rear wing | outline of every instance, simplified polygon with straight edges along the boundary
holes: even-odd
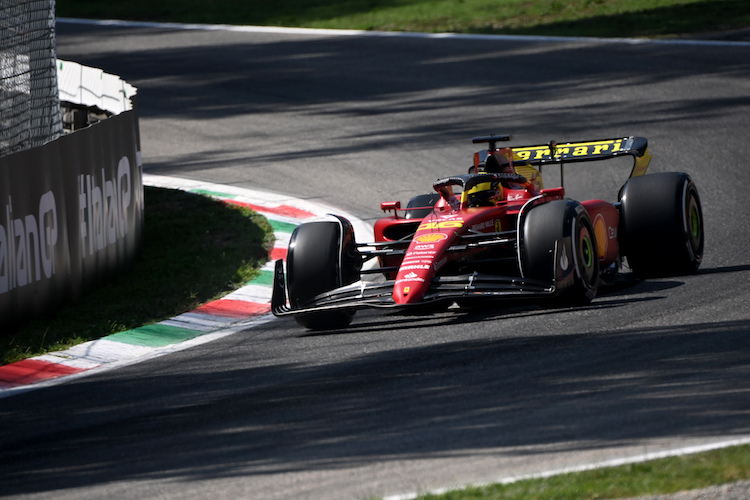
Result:
[[[652,156],[648,153],[648,142],[646,138],[640,137],[626,137],[620,138],[559,144],[553,142],[543,145],[514,147],[510,148],[513,154],[513,160],[515,165],[526,164],[541,168],[544,164],[558,163],[556,164],[602,160],[623,156],[633,156],[634,164],[629,177],[633,177],[645,174]]]

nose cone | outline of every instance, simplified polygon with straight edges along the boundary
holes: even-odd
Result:
[[[464,225],[462,218],[452,211],[440,216],[434,212],[425,218],[419,226],[405,254],[395,280],[393,291],[393,299],[396,304],[401,305],[412,304],[421,301],[429,288],[436,271],[436,262],[444,262],[445,253],[455,239],[457,233]]]
[[[393,299],[396,304],[403,305],[418,302],[424,294],[421,286],[416,286],[412,283],[398,283],[394,286],[393,293]]]
[[[429,285],[431,278],[431,265],[422,265],[420,266],[403,266],[397,276],[393,291],[393,299],[395,303],[401,305],[415,303],[420,301],[424,295]],[[423,267],[424,269],[417,270],[407,269],[410,267]]]

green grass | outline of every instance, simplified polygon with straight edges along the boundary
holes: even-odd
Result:
[[[272,229],[264,217],[248,209],[232,207],[211,198],[176,190],[144,187],[145,205],[144,247],[133,268],[115,282],[95,290],[52,315],[34,320],[0,337],[0,364],[5,364],[52,351],[60,350],[89,340],[167,319],[211,301],[245,284],[257,275],[257,269],[266,261],[273,242]]]
[[[103,2],[99,0],[58,0],[56,4],[58,17],[75,17],[148,21],[253,25],[369,30],[544,35],[620,37],[627,36],[658,37],[726,30],[750,26],[750,8],[746,0],[333,0],[329,1],[311,0],[251,1],[243,0],[132,0],[128,2]]]
[[[418,498],[425,500],[498,500],[502,499],[535,500],[559,500],[610,499],[672,493],[750,479],[750,446],[737,446],[719,450],[656,460],[616,467],[603,468],[582,472],[556,475],[548,478],[524,480],[509,484],[497,484],[485,487],[474,487],[453,491],[440,495],[423,495]]]

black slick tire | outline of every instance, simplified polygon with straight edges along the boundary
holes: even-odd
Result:
[[[562,265],[563,269],[572,262],[575,266],[574,278],[559,293],[553,300],[555,305],[584,305],[590,303],[597,293],[599,281],[599,265],[596,241],[592,223],[587,211],[580,203],[572,200],[556,200],[531,208],[523,221],[521,248],[522,267],[525,277],[552,283],[555,278],[555,241],[564,240],[563,254],[556,257],[567,261]]]
[[[294,230],[290,242],[287,257],[287,283],[290,303],[293,308],[303,308],[311,305],[315,297],[355,281],[358,277],[359,271],[355,264],[355,256],[345,254],[353,244],[353,234],[342,234],[342,225],[336,222],[320,221],[303,224]],[[314,330],[343,328],[350,324],[354,315],[354,310],[329,310],[295,315],[295,320],[303,327]]]
[[[629,179],[622,189],[620,195],[620,220],[619,237],[621,253],[625,256],[632,271],[642,277],[661,277],[692,274],[696,272],[702,261],[704,242],[703,213],[697,189],[691,178],[685,173],[671,172],[646,175]]]

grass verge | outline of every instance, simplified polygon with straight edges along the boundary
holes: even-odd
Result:
[[[750,11],[745,0],[455,0],[332,0],[324,2],[317,0],[287,0],[275,2],[249,2],[245,0],[162,0],[158,2],[143,0],[132,0],[128,2],[103,2],[99,0],[57,0],[57,16],[168,22],[275,26],[390,31],[442,32],[611,37],[659,37],[743,28],[750,25]]]
[[[244,285],[257,275],[257,269],[268,259],[268,252],[273,244],[273,230],[263,216],[245,208],[230,206],[208,197],[176,190],[145,187],[144,248],[132,269],[116,281],[93,291],[50,316],[35,319],[0,337],[0,364],[5,364],[52,351],[61,350],[83,342],[160,321],[200,306]]]
[[[496,484],[484,487],[472,487],[437,495],[425,495],[418,497],[423,500],[505,500],[509,499],[530,500],[576,500],[629,498],[647,495],[675,493],[679,491],[700,489],[716,485],[750,479],[750,446],[744,445],[706,452],[620,466],[552,476],[548,478],[524,480],[509,484]]]

